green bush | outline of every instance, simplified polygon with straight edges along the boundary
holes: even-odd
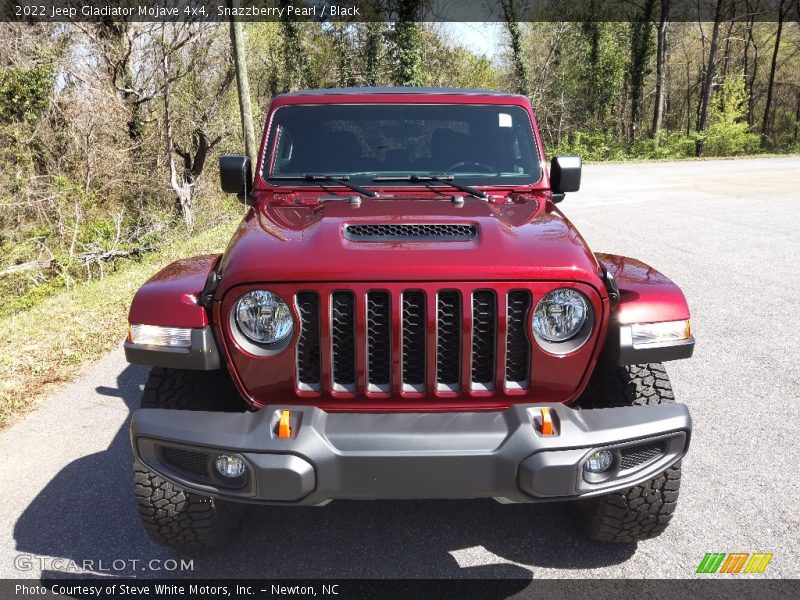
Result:
[[[52,63],[48,63],[26,68],[8,68],[0,69],[0,120],[22,122],[35,120],[48,108],[53,89],[54,69]]]
[[[703,142],[703,154],[709,156],[734,156],[746,154],[757,151],[759,146],[759,135],[750,132],[750,128],[745,119],[747,95],[744,78],[731,76],[725,79],[710,107],[709,125],[702,136]]]
[[[592,162],[596,161],[623,160],[627,155],[624,147],[619,140],[612,135],[601,131],[592,131],[588,132],[575,132],[560,144],[547,150],[550,156],[572,154],[580,156],[586,161]]]
[[[694,156],[695,150],[695,137],[676,132],[661,130],[655,138],[639,138],[631,147],[628,154],[629,158],[642,159],[680,159]]]

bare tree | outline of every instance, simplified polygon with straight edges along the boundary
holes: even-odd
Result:
[[[189,141],[185,144],[179,143],[174,128],[175,119],[172,102],[172,84],[180,80],[175,77],[172,61],[173,56],[186,42],[187,37],[191,35],[192,24],[172,24],[173,34],[168,41],[165,32],[167,24],[161,23],[161,32],[164,120],[166,140],[166,151],[170,177],[170,184],[176,196],[176,209],[190,230],[194,227],[195,217],[194,211],[196,185],[203,171],[209,152],[222,140],[222,133],[212,137],[209,131],[209,126],[220,104],[222,97],[232,84],[234,77],[234,69],[231,63],[226,66],[215,88],[210,89],[210,101],[194,123],[188,134]],[[180,158],[180,167],[175,158]]]
[[[697,156],[701,156],[703,148],[702,134],[705,132],[707,125],[709,108],[713,83],[717,64],[717,57],[719,45],[719,32],[725,6],[728,0],[716,0],[714,19],[708,57],[705,64],[703,82],[701,92],[699,96],[698,113],[696,128],[697,133],[702,135],[696,141],[696,145],[695,152]]]
[[[669,18],[670,0],[661,0],[661,8],[659,22],[657,29],[656,74],[656,83],[652,132],[654,139],[654,145],[658,147],[658,134],[661,129],[665,105],[666,89],[667,47],[667,32],[669,24]]]
[[[781,0],[778,9],[777,28],[770,70],[767,87],[767,94],[761,130],[761,146],[766,148],[769,144],[769,132],[775,80],[781,39],[784,22],[790,10],[798,0]]]
[[[651,35],[651,23],[656,0],[646,0],[638,19],[631,24],[630,61],[626,76],[626,83],[630,93],[630,102],[631,110],[626,133],[628,146],[632,145],[635,140],[641,109],[644,81],[648,71],[648,65],[652,50]]]
[[[514,4],[514,0],[500,0],[503,15],[507,30],[509,34],[512,56],[512,63],[515,82],[515,91],[520,94],[527,96],[531,94],[529,72],[523,56],[522,45],[522,36]]]
[[[246,52],[244,45],[242,23],[231,16],[230,21],[230,31],[232,54],[235,68],[240,112],[245,152],[254,168],[257,161],[257,149],[254,130]],[[229,6],[239,5],[239,0],[228,0]]]

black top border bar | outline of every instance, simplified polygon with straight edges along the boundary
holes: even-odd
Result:
[[[725,21],[770,22],[800,20],[800,1],[793,0],[418,0],[284,0],[0,0],[0,22],[94,22],[109,21],[174,22],[218,22],[232,19],[245,22],[275,22],[279,21],[348,23],[396,21],[401,10],[406,19],[421,22],[501,22],[508,19],[523,22],[658,22],[665,8],[667,21],[676,22],[714,21],[716,16]]]

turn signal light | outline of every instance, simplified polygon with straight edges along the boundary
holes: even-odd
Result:
[[[282,410],[278,426],[278,438],[282,439],[286,439],[290,438],[291,434],[290,419],[290,410]]]
[[[549,408],[541,408],[541,422],[540,431],[543,436],[551,436],[555,434],[553,423]]]

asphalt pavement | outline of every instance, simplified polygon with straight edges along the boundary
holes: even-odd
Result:
[[[127,425],[148,369],[126,364],[121,350],[111,353],[13,427],[0,433],[0,578],[52,576],[75,567],[106,575],[202,577],[412,577],[416,578],[691,577],[706,552],[770,552],[775,554],[763,577],[800,577],[800,505],[795,478],[800,462],[800,344],[798,333],[800,278],[800,163],[799,157],[718,161],[592,165],[585,168],[582,192],[569,194],[561,206],[594,250],[637,257],[665,273],[683,288],[690,305],[697,345],[693,359],[667,364],[677,399],[690,407],[694,421],[693,443],[685,460],[678,511],[668,531],[659,538],[637,544],[608,545],[584,542],[574,531],[562,505],[500,505],[493,501],[335,502],[325,507],[252,509],[241,537],[224,549],[192,558],[152,544],[139,524],[132,495]],[[173,572],[171,560],[193,560],[191,569]]]

